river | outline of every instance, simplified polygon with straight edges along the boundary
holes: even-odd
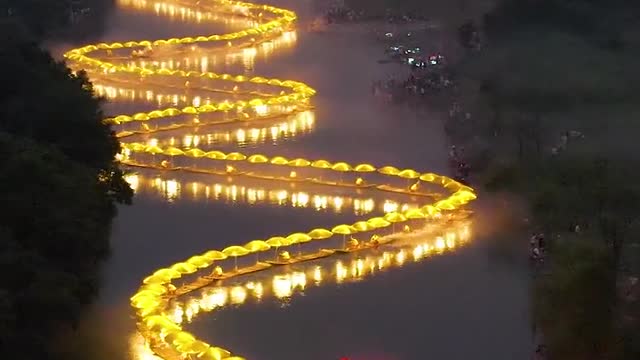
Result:
[[[525,263],[498,263],[489,253],[489,242],[482,238],[485,214],[471,226],[473,235],[466,245],[419,262],[410,262],[361,278],[325,281],[320,287],[309,284],[296,290],[296,294],[238,301],[222,310],[196,316],[187,328],[203,340],[232,350],[248,359],[283,359],[332,360],[344,357],[354,360],[493,359],[528,359],[531,344],[528,314],[528,278]],[[102,339],[91,348],[95,358],[128,359],[151,356],[141,352],[129,299],[145,276],[158,269],[202,252],[273,235],[357,221],[363,215],[413,205],[416,197],[328,189],[321,187],[259,181],[230,181],[227,177],[139,170],[128,179],[137,187],[133,206],[121,207],[113,228],[112,255],[104,267],[102,292],[84,327]],[[370,83],[384,72],[397,73],[399,69],[377,63],[382,48],[354,25],[316,34],[303,28],[255,52],[213,56],[179,65],[202,70],[300,80],[318,90],[311,111],[254,125],[178,130],[155,134],[159,143],[188,147],[194,143],[204,150],[219,149],[281,155],[289,158],[336,159],[354,164],[365,162],[446,173],[446,144],[438,112],[417,114],[409,109],[378,103],[371,98]],[[218,33],[242,28],[242,24],[205,21],[199,14],[164,8],[151,0],[121,0],[107,20],[107,31],[97,40],[105,42],[154,39]],[[154,104],[181,104],[195,95],[156,87],[153,94],[136,92],[134,87],[97,87],[97,91],[110,99],[105,112],[113,114],[153,110]],[[303,22],[313,15],[309,1],[272,0],[272,4],[297,11]],[[256,284],[271,274],[258,274],[249,279]],[[335,260],[320,260],[318,264],[333,268]],[[140,135],[140,141],[148,141],[151,135]],[[58,44],[57,49],[79,44]],[[347,265],[357,257],[342,259]]]

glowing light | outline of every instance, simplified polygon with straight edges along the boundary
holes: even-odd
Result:
[[[266,105],[259,105],[254,107],[256,113],[260,116],[266,116],[268,113],[268,106]]]
[[[283,190],[279,192],[278,191],[277,198],[279,204],[284,204],[286,201],[288,197],[288,193],[284,190]]]
[[[346,269],[340,260],[336,265],[336,281],[338,284],[342,283],[347,276],[348,274],[347,267]]]
[[[273,280],[273,287],[275,296],[280,299],[290,297],[293,291],[293,287],[290,276],[275,276]]]
[[[190,299],[182,304],[178,303],[172,311],[177,314],[184,313],[184,317],[189,321],[201,311],[210,311],[216,308],[228,304],[225,294],[229,294],[229,304],[238,305],[245,302],[249,291],[258,299],[263,298],[265,285],[260,282],[247,282],[244,286],[236,285],[217,288],[204,293],[202,298]],[[336,274],[336,282],[341,283],[348,280],[357,281],[376,272],[376,266],[380,269],[396,266],[403,266],[406,256],[406,247],[402,247],[397,251],[385,251],[382,255],[372,258],[358,258],[350,261],[346,268],[340,259],[335,262]],[[272,295],[287,304],[296,293],[301,293],[307,288],[307,271],[291,271],[273,277],[271,285]],[[412,247],[415,261],[423,260],[430,247],[428,243],[416,244]],[[322,277],[322,266],[311,266],[308,273],[313,277],[314,281],[312,285],[320,286]],[[456,230],[462,232],[467,225]]]
[[[164,190],[166,193],[166,198],[170,200],[170,201],[178,197],[179,192],[180,190],[178,182],[174,180],[169,180],[164,183]]]
[[[214,306],[215,307],[221,307],[225,305],[226,305],[227,300],[228,296],[228,291],[225,290],[227,289],[215,289],[211,294],[209,298],[210,300],[210,304]]]
[[[264,291],[262,283],[258,283],[250,282],[251,283],[247,283],[246,288],[250,290],[255,298],[259,301],[263,298]]]
[[[139,179],[138,175],[134,174],[130,175],[128,175],[124,177],[125,180],[130,186],[134,192],[138,189],[139,183]]]
[[[451,232],[450,232],[446,234],[446,247],[449,248],[454,248],[456,245],[456,234]]]
[[[364,261],[361,259],[357,259],[356,264],[356,274],[355,276],[359,277],[363,275],[364,265]]]
[[[147,343],[142,335],[135,333],[129,339],[129,350],[132,360],[162,360],[160,357],[156,356]]]
[[[420,245],[419,245],[415,247],[413,251],[413,256],[415,261],[419,260],[423,255],[424,253],[424,248]]]
[[[298,288],[302,290],[305,288],[306,284],[306,274],[302,272],[297,272],[292,274],[292,287],[294,288]]]
[[[317,285],[318,284],[322,281],[322,271],[321,267],[317,266],[314,270],[313,278]]]
[[[344,200],[340,197],[335,197],[334,200],[334,208],[335,208],[337,212],[340,212],[344,203]]]
[[[231,289],[230,294],[231,303],[234,304],[240,304],[244,303],[247,297],[247,294],[246,289],[240,286],[236,286]]]
[[[385,201],[383,210],[385,213],[396,212],[398,209],[399,205],[395,202],[389,201]]]

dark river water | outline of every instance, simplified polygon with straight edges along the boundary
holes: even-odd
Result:
[[[502,261],[491,255],[490,242],[481,235],[491,222],[491,214],[480,214],[472,225],[473,233],[468,245],[418,262],[409,262],[356,281],[325,280],[321,286],[310,284],[290,297],[265,296],[262,300],[247,299],[242,306],[229,305],[212,313],[200,313],[186,328],[207,342],[222,346],[250,359],[267,360],[277,359],[336,360],[345,357],[355,360],[483,359],[504,360],[528,359],[530,352],[528,281],[526,263]],[[98,339],[92,346],[90,358],[149,359],[136,345],[133,314],[128,300],[145,276],[157,269],[211,249],[296,231],[356,221],[359,215],[417,201],[408,197],[344,192],[315,188],[292,188],[289,184],[238,182],[190,174],[141,171],[131,178],[138,190],[132,206],[122,207],[113,227],[112,256],[105,264],[101,294],[84,327]],[[183,145],[197,141],[202,149],[242,147],[267,154],[346,161],[352,163],[367,162],[446,173],[446,146],[439,112],[421,111],[419,115],[403,107],[380,103],[371,97],[371,81],[405,70],[376,63],[383,51],[362,28],[346,27],[323,33],[308,32],[302,26],[292,38],[254,55],[226,56],[188,65],[211,70],[299,80],[317,89],[312,113],[243,128],[218,128],[157,134],[158,142]],[[216,33],[235,28],[243,24],[200,22],[182,14],[135,8],[132,4],[155,3],[151,1],[123,1],[109,16],[107,30],[99,40],[108,42],[136,39],[154,39]],[[119,92],[107,106],[107,113],[118,113],[153,108],[153,101],[181,102],[180,96],[144,101]],[[283,6],[299,12],[303,21],[312,15],[310,1],[270,1]],[[248,280],[259,282],[274,274],[259,274]],[[332,267],[335,259],[323,262]]]

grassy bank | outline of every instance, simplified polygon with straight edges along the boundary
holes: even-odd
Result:
[[[531,2],[503,0],[496,9],[484,16],[483,31],[487,44],[481,53],[468,55],[459,70],[464,76],[465,106],[474,113],[473,121],[456,125],[450,133],[456,142],[465,144],[479,172],[479,177],[489,190],[514,192],[529,202],[535,226],[532,230],[545,232],[550,242],[545,275],[536,280],[534,319],[542,333],[551,359],[635,359],[639,357],[637,297],[627,295],[637,292],[637,285],[630,285],[638,275],[638,220],[640,216],[640,172],[634,154],[635,135],[640,127],[636,121],[640,73],[633,63],[640,50],[638,37],[640,10],[636,2],[618,0],[609,2],[550,0]]]

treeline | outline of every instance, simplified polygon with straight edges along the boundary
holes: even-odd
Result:
[[[342,4],[347,8],[362,14],[361,20],[382,20],[392,18],[399,20],[399,17],[406,16],[415,20],[434,20],[438,23],[456,22],[468,15],[483,11],[491,7],[492,0],[397,0],[337,0],[332,3]]]
[[[635,63],[640,50],[640,2],[628,0],[501,0],[495,9],[476,21],[486,46],[479,52],[470,53],[460,66],[461,73],[465,75],[466,104],[475,114],[472,120],[460,124],[449,132],[456,143],[465,143],[469,157],[489,190],[510,191],[520,194],[528,200],[538,231],[545,233],[550,243],[543,275],[537,279],[534,294],[534,320],[543,337],[549,359],[640,359],[640,306],[637,280],[640,273],[640,254],[638,250],[638,225],[640,217],[640,170],[635,152],[640,125],[637,121],[640,80],[640,72]]]
[[[74,74],[63,63],[56,61],[29,36],[30,31],[16,21],[1,21],[0,26],[0,78],[3,85],[0,89],[0,198],[2,202],[0,221],[0,271],[3,275],[0,280],[0,352],[5,359],[58,359],[49,349],[52,335],[74,330],[84,306],[93,299],[99,287],[100,263],[109,254],[109,239],[111,222],[116,213],[115,203],[131,203],[132,192],[114,160],[120,146],[110,127],[103,124],[102,100],[96,97],[85,74]]]
[[[87,26],[82,30],[99,28],[98,24],[102,21],[104,13],[108,11],[113,5],[116,0],[0,0],[0,18],[11,20],[22,23],[31,33],[35,37],[41,39],[61,35],[70,26],[79,23],[92,23],[91,26]],[[78,32],[86,36],[86,31]]]

